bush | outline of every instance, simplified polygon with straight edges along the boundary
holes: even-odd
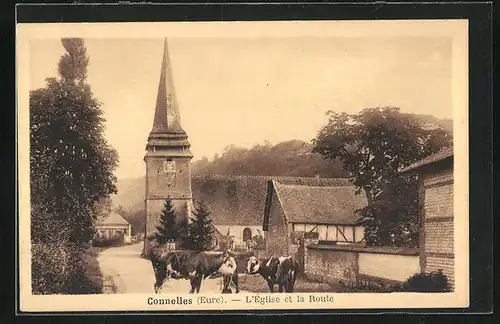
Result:
[[[37,244],[35,242],[32,246],[32,288],[33,294],[91,294],[100,293],[102,288],[102,280],[100,277],[100,270],[94,255],[93,256],[83,248],[75,245],[55,243],[47,244]]]
[[[349,293],[362,292],[383,293],[392,292],[392,285],[372,281],[364,280],[357,283],[350,283],[350,284],[339,281],[340,284],[344,287],[344,291]]]
[[[406,292],[447,292],[451,290],[449,284],[448,279],[446,275],[442,273],[442,269],[434,272],[416,274],[411,277],[404,282],[400,287],[393,287],[396,289],[401,289]]]
[[[437,272],[415,274],[402,283],[390,284],[379,282],[372,280],[364,280],[354,284],[347,284],[341,283],[345,288],[346,292],[379,292],[383,293],[394,292],[447,292],[451,290],[446,275],[443,274],[441,270],[435,271]]]
[[[221,235],[221,237],[219,239],[219,250],[226,250],[230,249],[232,238],[231,236],[227,235]]]
[[[110,247],[123,245],[123,238],[122,238],[118,236],[114,236],[116,237],[104,238],[97,238],[93,240],[93,244],[91,244],[95,247]]]
[[[33,294],[55,294],[65,292],[68,286],[71,272],[70,266],[71,252],[67,247],[57,244],[32,244],[32,288]]]
[[[255,235],[253,238],[253,240],[255,243],[254,249],[259,250],[265,250],[266,248],[266,241],[263,236],[262,236],[259,231],[259,234]]]

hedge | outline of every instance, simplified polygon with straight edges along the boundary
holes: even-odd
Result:
[[[32,290],[33,294],[94,294],[101,293],[102,289],[102,279],[95,255],[91,254],[86,248],[73,245],[65,245],[56,243],[44,244],[38,244],[34,243],[32,246]]]

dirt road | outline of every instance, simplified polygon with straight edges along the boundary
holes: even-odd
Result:
[[[104,278],[112,280],[116,289],[115,293],[144,293],[153,294],[154,290],[153,286],[155,279],[153,269],[149,260],[141,258],[142,242],[141,243],[119,247],[113,247],[100,252],[97,258]],[[189,281],[184,279],[178,280],[168,280],[164,285],[162,289],[163,293],[188,293],[190,289]],[[203,281],[200,292],[204,293],[211,292],[218,294],[220,293],[220,279],[207,279]],[[109,291],[105,291],[105,293],[114,293]]]

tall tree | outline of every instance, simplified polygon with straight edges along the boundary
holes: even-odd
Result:
[[[71,82],[84,82],[87,76],[87,67],[89,63],[89,58],[87,57],[85,44],[83,39],[79,38],[62,38],[62,44],[66,51],[66,53],[60,58],[58,66],[58,73],[62,79]]]
[[[155,236],[156,240],[161,244],[165,244],[169,240],[174,240],[179,237],[179,233],[176,221],[176,216],[172,201],[169,196],[165,202],[163,209],[159,218],[159,223],[157,226]]]
[[[30,162],[31,198],[34,205],[32,216],[32,239],[45,241],[51,234],[40,229],[48,226],[48,219],[53,224],[62,224],[59,231],[69,241],[76,243],[86,242],[92,238],[95,223],[99,214],[100,202],[116,191],[116,179],[113,173],[118,161],[117,154],[104,138],[104,120],[100,104],[94,96],[86,81],[87,67],[89,60],[86,54],[85,45],[83,39],[63,39],[62,43],[67,52],[60,59],[58,67],[60,79],[48,78],[46,87],[30,92]]]
[[[329,123],[321,129],[317,137],[313,140],[314,146],[313,152],[317,152],[329,159],[341,159],[344,167],[352,176],[354,185],[358,188],[358,194],[364,191],[369,205],[360,212],[362,222],[367,226],[365,234],[368,243],[374,245],[390,245],[413,246],[417,244],[418,216],[418,189],[415,176],[398,174],[400,169],[451,144],[452,138],[451,134],[442,128],[427,129],[410,114],[402,114],[398,108],[392,107],[366,109],[356,114],[329,112]]]
[[[189,225],[189,235],[188,244],[190,249],[198,251],[209,250],[212,246],[213,237],[214,231],[212,220],[210,217],[210,213],[207,206],[202,201],[198,201],[195,205],[195,209],[193,212],[194,217],[191,218],[191,222]]]
[[[119,205],[115,208],[115,212],[120,215],[120,216],[125,217],[127,216],[129,212],[127,210],[123,205]]]

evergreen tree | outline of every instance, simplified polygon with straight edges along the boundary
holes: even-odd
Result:
[[[189,238],[188,242],[189,248],[193,250],[200,251],[208,250],[211,248],[214,231],[213,225],[212,221],[210,217],[210,213],[207,207],[202,201],[198,201],[195,206],[195,210],[193,212],[194,217],[191,218],[191,222],[189,225]]]
[[[159,220],[159,223],[157,227],[157,231],[155,234],[155,239],[161,244],[165,244],[169,240],[176,240],[179,236],[176,220],[175,211],[171,200],[169,196],[165,202],[164,207],[162,210]]]

